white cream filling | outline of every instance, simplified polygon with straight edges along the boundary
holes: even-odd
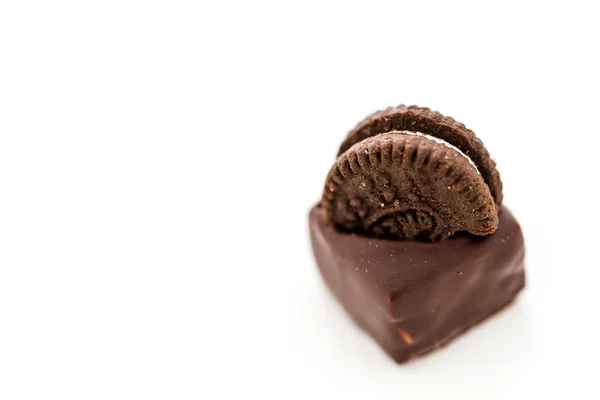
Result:
[[[417,136],[422,137],[428,140],[430,140],[443,145],[453,150],[463,157],[467,159],[470,164],[474,167],[477,172],[481,175],[478,169],[476,164],[464,153],[458,148],[442,139],[426,134],[420,132],[412,131],[390,131],[383,134],[399,134]]]

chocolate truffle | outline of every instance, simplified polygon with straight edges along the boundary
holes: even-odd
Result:
[[[519,225],[509,210],[502,205],[502,185],[494,163],[480,140],[462,124],[426,108],[398,106],[372,115],[352,130],[342,145],[337,159],[328,174],[320,203],[311,210],[309,218],[312,244],[318,267],[327,285],[356,323],[374,338],[395,361],[401,363],[437,348],[509,303],[524,286],[524,241]]]

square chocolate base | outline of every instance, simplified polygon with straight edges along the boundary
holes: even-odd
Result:
[[[524,286],[524,243],[520,226],[508,209],[502,207],[498,231],[484,238],[464,234],[438,243],[379,239],[341,232],[322,222],[319,208],[315,205],[309,217],[312,246],[318,266],[327,285],[358,325],[371,335],[396,362],[401,363],[440,347],[478,322],[507,305]]]

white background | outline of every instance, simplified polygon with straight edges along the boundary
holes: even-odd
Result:
[[[284,399],[329,398],[534,399],[555,395],[578,399],[599,398],[597,376],[600,261],[598,257],[599,109],[600,78],[598,13],[593,3],[453,2],[429,4],[416,1],[383,3],[259,2],[220,3],[151,1],[51,2],[7,1],[0,4],[0,399]],[[438,352],[403,366],[394,365],[368,337],[357,330],[330,296],[316,271],[308,241],[307,212],[320,196],[323,181],[344,135],[369,112],[402,103],[428,106],[465,123],[481,137],[496,160],[504,182],[505,202],[519,219],[526,235],[528,287],[513,306]]]

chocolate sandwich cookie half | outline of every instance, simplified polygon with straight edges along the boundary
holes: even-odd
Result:
[[[320,203],[314,207],[309,216],[313,249],[319,269],[326,283],[357,324],[371,335],[396,362],[403,362],[433,350],[509,303],[524,286],[524,241],[518,222],[502,204],[502,185],[494,162],[480,140],[462,124],[427,108],[398,106],[371,115],[350,132],[342,144],[337,159],[327,175]]]
[[[339,156],[353,145],[369,137],[392,131],[405,131],[420,132],[438,138],[459,149],[464,154],[470,158],[478,168],[484,180],[489,187],[496,204],[500,207],[502,203],[502,183],[494,161],[490,157],[489,153],[479,138],[463,124],[449,117],[425,107],[399,105],[372,114],[359,123],[347,136],[341,145],[338,154]]]
[[[322,198],[321,205],[324,220],[344,230],[379,236],[436,240],[447,238],[460,231],[466,231],[479,236],[493,233],[498,227],[498,210],[493,198],[476,165],[459,149],[435,137],[418,132],[408,131],[393,131],[369,137],[357,143],[340,155],[328,174]]]

